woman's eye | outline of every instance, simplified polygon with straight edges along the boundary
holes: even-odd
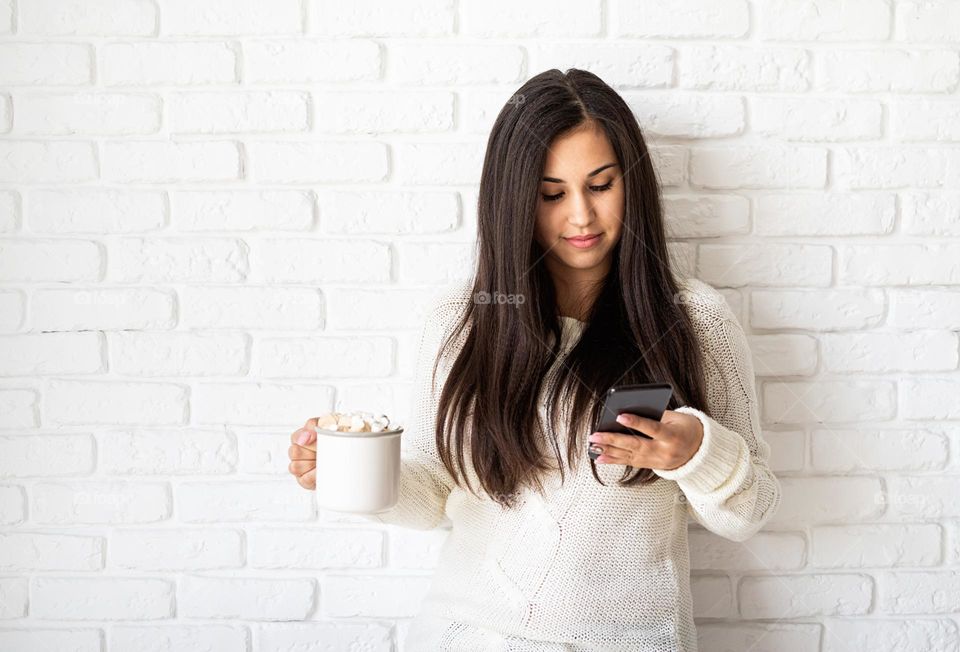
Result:
[[[613,183],[612,181],[600,186],[591,186],[590,189],[595,192],[602,192],[608,190],[612,187]],[[550,195],[542,194],[544,201],[550,202],[559,200],[563,196],[562,192],[554,195]]]

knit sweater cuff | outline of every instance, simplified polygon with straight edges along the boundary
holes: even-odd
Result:
[[[749,463],[749,450],[743,437],[714,420],[701,411],[690,406],[681,406],[674,411],[695,415],[701,422],[703,427],[703,436],[699,449],[688,461],[679,467],[669,470],[652,469],[654,473],[665,479],[676,481],[686,491],[699,494],[709,494],[717,489],[730,479],[738,474],[738,470],[741,465]]]

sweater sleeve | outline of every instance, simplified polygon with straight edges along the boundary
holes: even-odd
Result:
[[[720,385],[719,391],[708,391],[708,396],[726,396],[725,400],[717,399],[710,411],[717,416],[713,418],[698,409],[684,405],[675,411],[695,415],[703,424],[703,439],[697,452],[682,466],[669,470],[652,470],[660,477],[677,482],[686,499],[688,513],[708,530],[733,541],[744,541],[760,530],[779,507],[781,492],[780,483],[769,467],[770,449],[761,434],[752,360],[743,330],[731,312],[724,311],[699,321],[701,344],[706,358],[713,358],[716,366],[708,367],[707,380]]]
[[[433,306],[421,331],[415,374],[410,419],[401,436],[401,455],[398,503],[391,509],[377,514],[357,514],[368,520],[419,530],[435,529],[444,520],[446,502],[455,482],[438,457],[435,439],[435,423],[438,407],[439,392],[443,385],[452,355],[448,354],[437,368],[437,384],[431,388],[431,376],[434,362],[442,341],[458,320],[462,304],[444,297]]]

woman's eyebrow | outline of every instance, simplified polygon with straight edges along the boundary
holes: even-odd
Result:
[[[586,178],[592,177],[604,170],[610,167],[613,167],[617,165],[617,163],[608,163],[589,173]],[[545,176],[544,175],[543,180],[544,181],[555,183],[565,183],[562,179]]]

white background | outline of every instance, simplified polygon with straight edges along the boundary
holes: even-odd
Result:
[[[302,651],[321,639],[329,650],[391,650],[417,611],[446,532],[403,531],[318,511],[286,471],[289,432],[326,409],[376,406],[403,417],[418,333],[430,296],[470,269],[477,184],[487,135],[497,112],[524,80],[548,68],[589,68],[622,93],[640,119],[662,181],[673,250],[680,268],[722,290],[750,337],[767,440],[783,487],[782,507],[764,531],[740,545],[699,530],[690,532],[695,608],[703,651],[957,650],[960,603],[958,327],[960,323],[960,2],[686,0],[378,3],[302,0],[0,0],[0,555],[0,650]]]

